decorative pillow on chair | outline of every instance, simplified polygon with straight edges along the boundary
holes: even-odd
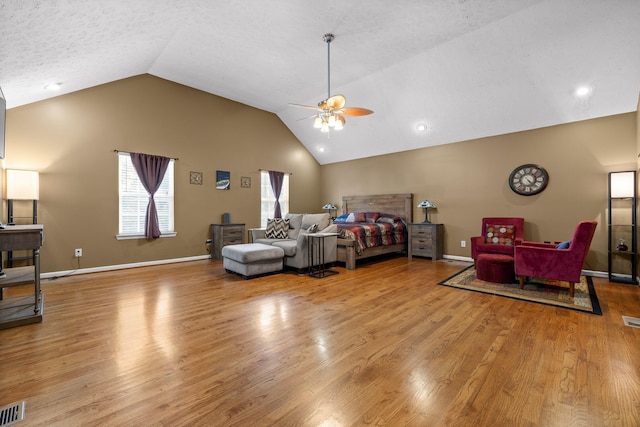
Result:
[[[568,249],[570,245],[571,241],[565,241],[558,244],[557,243],[556,249]]]
[[[495,225],[487,224],[486,228],[486,232],[485,243],[491,244],[495,244],[511,246],[514,244],[514,236],[515,234],[513,225]]]
[[[265,238],[276,239],[288,239],[289,223],[289,219],[276,218],[274,219],[268,219],[265,234]]]

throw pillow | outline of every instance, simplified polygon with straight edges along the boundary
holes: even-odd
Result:
[[[318,224],[311,224],[307,230],[308,233],[316,233],[318,230]]]
[[[486,232],[485,243],[512,246],[514,238],[514,225],[497,225],[487,224],[486,228]]]
[[[289,223],[289,219],[276,218],[274,219],[268,219],[265,234],[265,238],[276,239],[288,239]]]
[[[556,249],[568,249],[570,245],[571,242],[569,241],[559,243],[556,247]]]

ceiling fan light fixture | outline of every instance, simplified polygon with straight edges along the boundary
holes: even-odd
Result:
[[[344,116],[360,116],[372,114],[372,110],[356,107],[345,107],[346,100],[344,96],[339,94],[331,96],[331,90],[330,43],[334,40],[334,35],[328,33],[323,36],[323,40],[327,45],[327,98],[319,102],[316,107],[298,104],[289,104],[293,106],[315,110],[317,114],[308,118],[314,118],[313,127],[321,130],[321,132],[328,132],[332,129],[337,130],[343,129],[345,125],[345,120]]]

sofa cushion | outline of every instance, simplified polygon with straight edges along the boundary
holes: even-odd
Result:
[[[302,228],[307,230],[309,226],[313,224],[318,224],[318,230],[322,230],[327,227],[330,223],[330,217],[328,213],[322,213],[318,214],[303,214],[302,221]]]
[[[284,255],[288,257],[295,257],[297,250],[297,240],[280,240],[272,242],[272,246],[280,248],[284,251]]]
[[[485,243],[512,246],[514,238],[515,233],[513,225],[499,225],[487,224],[486,229],[486,234]]]
[[[289,213],[285,215],[285,219],[289,219],[289,223],[288,238],[291,239],[296,239],[301,229],[302,225],[302,220],[303,214],[298,214]]]
[[[284,239],[288,238],[289,224],[289,219],[275,218],[273,219],[267,219],[267,225],[265,235],[266,238],[279,239]]]

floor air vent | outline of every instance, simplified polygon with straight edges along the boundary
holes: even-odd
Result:
[[[25,400],[20,402],[14,403],[0,408],[0,427],[10,426],[23,420],[24,418],[25,404]]]
[[[622,316],[624,324],[631,327],[640,328],[640,318],[636,318],[627,316]]]

